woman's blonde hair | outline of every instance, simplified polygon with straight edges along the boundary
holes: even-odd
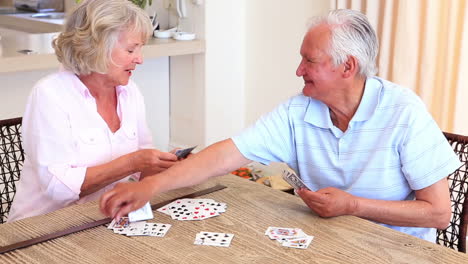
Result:
[[[108,67],[112,61],[111,54],[121,32],[125,30],[140,32],[144,43],[149,38],[152,33],[152,29],[151,22],[148,15],[140,8],[128,0],[85,0],[73,11],[67,19],[64,31],[60,33],[56,39],[52,42],[58,61],[62,63],[64,67],[78,75],[85,75],[95,72],[103,74],[107,73]]]

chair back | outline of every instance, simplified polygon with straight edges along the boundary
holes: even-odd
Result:
[[[24,160],[24,152],[22,147],[21,132],[22,117],[18,118],[0,120],[0,224],[6,222],[16,190],[15,184],[19,179]]]
[[[450,196],[452,204],[452,217],[449,225],[446,229],[440,230],[442,229],[437,230],[437,236],[436,241],[437,243],[457,250],[461,252],[466,252],[466,241],[468,217],[468,199],[466,199],[468,192],[468,136],[464,136],[445,132],[443,132],[455,152],[463,164],[456,170],[448,176],[449,187],[450,191]]]

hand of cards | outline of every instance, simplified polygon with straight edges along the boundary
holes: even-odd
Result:
[[[183,159],[187,157],[191,152],[191,151],[197,147],[198,146],[194,146],[189,148],[184,149],[180,149],[175,152],[175,154],[178,158],[179,159]]]
[[[292,170],[288,171],[289,170],[283,170],[282,177],[282,178],[296,190],[303,188],[309,189],[308,188],[304,183]]]
[[[313,236],[309,236],[300,229],[298,228],[292,228],[272,227],[268,227],[265,233],[270,239],[274,239],[278,241],[282,246],[294,248],[306,249],[310,244],[314,237]]]
[[[224,203],[217,202],[212,199],[179,199],[156,210],[158,211],[171,216],[172,219],[181,220],[201,220],[212,217],[217,216],[226,211],[227,205]]]

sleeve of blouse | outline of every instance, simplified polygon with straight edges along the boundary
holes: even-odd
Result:
[[[41,191],[52,198],[58,204],[65,206],[79,199],[80,189],[85,177],[86,167],[81,167],[75,166],[77,157],[76,152],[74,148],[69,115],[61,106],[67,98],[59,95],[49,88],[43,83],[39,83],[33,90],[28,100],[23,120],[22,134],[23,138],[25,152],[33,167],[35,173],[29,177],[38,177]]]

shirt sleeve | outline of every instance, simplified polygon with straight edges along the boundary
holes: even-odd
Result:
[[[77,157],[73,145],[71,130],[68,113],[61,108],[61,103],[67,98],[58,98],[59,96],[53,93],[53,89],[48,89],[47,84],[39,83],[33,90],[28,100],[23,120],[22,134],[23,138],[23,144],[26,155],[34,169],[34,175],[25,175],[25,177],[38,177],[41,191],[59,204],[66,206],[79,199],[80,190],[85,177],[86,168],[74,166]]]
[[[400,155],[403,172],[410,186],[414,190],[419,190],[427,187],[446,177],[456,169],[462,165],[447,140],[421,101],[419,105],[413,105],[411,112],[412,119],[409,124],[408,130],[403,144],[400,149]]]
[[[235,144],[245,158],[265,164],[269,164],[271,162],[285,162],[291,165],[295,159],[293,126],[292,125],[289,116],[289,109],[290,101],[280,105],[271,112],[266,115],[261,117],[258,121],[243,131],[238,135],[232,138]]]

